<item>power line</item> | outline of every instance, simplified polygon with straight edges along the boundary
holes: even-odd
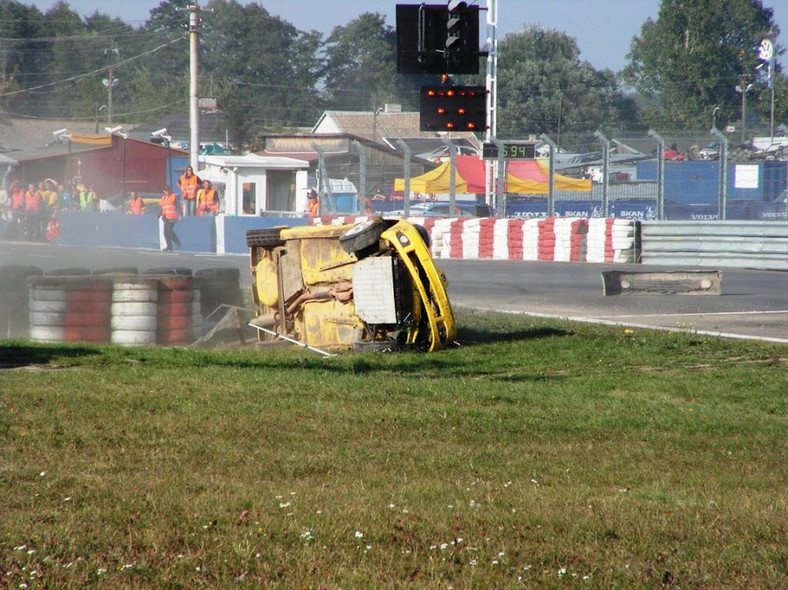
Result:
[[[133,62],[141,58],[152,54],[177,42],[185,39],[185,37],[179,37],[141,54],[122,60],[111,65],[102,67],[89,72],[84,73],[57,81],[33,87],[0,94],[0,98],[5,98],[11,96],[22,94],[78,80],[108,71]]]

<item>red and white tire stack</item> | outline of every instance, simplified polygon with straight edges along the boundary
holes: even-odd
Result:
[[[599,218],[591,218],[588,224],[588,246],[587,261],[598,263],[632,263],[637,262],[637,229],[636,222],[630,220]]]
[[[109,343],[112,293],[112,281],[107,279],[99,279],[88,277],[43,277],[32,277],[29,282],[29,309],[30,339],[37,342],[74,342]]]
[[[516,219],[478,218],[432,219],[420,217],[407,218],[408,222],[425,226],[431,238],[431,253],[435,258],[550,261],[628,263],[637,261],[637,226],[635,221],[603,218],[544,218]],[[368,216],[344,216],[333,218],[321,218],[318,224],[350,224],[368,219]]]
[[[112,300],[111,343],[128,346],[149,345],[156,345],[156,340],[158,324],[157,310],[158,306],[158,285],[156,281],[148,277],[127,277],[115,279]]]

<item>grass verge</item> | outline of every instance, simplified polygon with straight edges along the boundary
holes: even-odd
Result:
[[[461,313],[460,347],[434,354],[350,354],[324,359],[299,348],[253,351],[57,346],[0,342],[0,539],[0,585],[17,588],[152,587],[456,588],[583,587],[788,588],[788,446],[788,350],[785,346],[487,314]]]

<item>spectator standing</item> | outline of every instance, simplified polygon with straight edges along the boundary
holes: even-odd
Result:
[[[187,166],[184,172],[179,178],[178,183],[182,198],[183,216],[191,216],[195,215],[195,203],[198,190],[201,184],[199,177],[194,174],[192,166]]]
[[[84,184],[79,184],[77,187],[77,198],[79,205],[80,210],[85,211],[90,211],[95,210],[95,206],[93,202],[94,198],[93,192],[87,188]]]
[[[219,210],[219,201],[218,194],[215,188],[213,188],[210,180],[202,180],[202,186],[197,192],[197,199],[196,212],[197,216],[214,215],[218,214]]]
[[[25,191],[17,180],[11,184],[10,190],[11,204],[11,221],[15,224],[17,228],[23,223],[25,207]]]
[[[73,210],[73,196],[71,191],[67,190],[63,184],[59,185],[57,190],[60,194],[61,208],[67,210]]]
[[[42,192],[38,190],[35,184],[29,184],[28,190],[25,194],[25,209],[27,236],[33,240],[41,240],[43,237],[43,221],[45,209]]]
[[[129,213],[135,215],[139,215],[144,213],[144,203],[142,197],[136,192],[132,191],[130,194],[129,207]]]
[[[319,212],[320,206],[318,195],[315,189],[311,189],[308,194],[307,208],[310,218],[313,218],[319,216]]]
[[[164,186],[160,200],[161,213],[160,216],[163,221],[164,226],[163,230],[165,242],[165,246],[164,251],[173,251],[174,247],[180,249],[181,245],[180,241],[174,230],[175,224],[180,217],[177,207],[177,198],[174,192],[172,192],[170,186]]]

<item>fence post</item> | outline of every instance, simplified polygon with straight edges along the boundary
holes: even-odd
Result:
[[[718,219],[722,220],[726,220],[727,214],[727,162],[728,138],[715,127],[709,132],[720,140],[719,169],[719,176]]]
[[[595,131],[594,136],[601,142],[603,149],[603,191],[602,214],[603,217],[608,217],[609,181],[609,163],[610,141],[599,131]]]
[[[405,217],[409,216],[410,212],[410,189],[411,167],[411,148],[402,139],[398,138],[396,142],[403,151],[404,157],[404,177],[403,200],[403,208]]]
[[[539,138],[546,142],[549,147],[549,151],[550,155],[549,159],[548,178],[548,189],[547,212],[548,217],[555,217],[555,198],[554,191],[555,169],[554,156],[557,146],[546,134],[541,134]],[[591,215],[591,211],[589,211],[589,218]]]
[[[359,141],[354,139],[352,144],[359,156],[359,182],[360,202],[356,204],[359,211],[363,211],[361,205],[366,202],[367,195],[366,186],[366,165],[367,161],[365,148]]]
[[[648,135],[656,140],[658,145],[657,160],[657,164],[658,168],[657,173],[657,219],[661,221],[664,219],[664,153],[665,143],[663,139],[657,132],[650,128],[647,133]]]

